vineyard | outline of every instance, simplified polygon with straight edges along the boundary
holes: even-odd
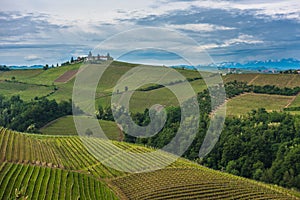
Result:
[[[256,94],[252,93],[248,93],[246,94],[240,95],[229,100],[226,106],[226,114],[229,116],[237,116],[244,115],[252,110],[254,110],[258,108],[264,108],[269,111],[279,111],[284,109],[293,99],[293,97],[289,96],[278,95]]]
[[[152,199],[227,199],[293,199],[293,197],[288,195],[285,191],[278,188],[273,188],[260,184],[226,174],[222,173],[217,173],[211,170],[203,168],[177,168],[173,169],[166,169],[148,173],[130,175],[130,176],[118,178],[113,180],[112,183],[118,187],[129,199]]]
[[[282,188],[268,185],[212,170],[201,166],[187,160],[181,158],[171,165],[164,169],[146,173],[136,173],[132,174],[121,172],[103,165],[89,153],[83,144],[80,138],[76,136],[47,136],[19,133],[2,128],[0,129],[0,199],[4,199],[13,198],[17,193],[23,189],[24,195],[32,199],[151,199],[200,199],[198,198],[214,199],[298,199],[292,194],[297,194]],[[113,141],[113,144],[121,149],[135,153],[142,153],[154,151],[153,149],[142,146],[129,144],[122,142]],[[85,140],[89,146],[96,149],[100,147],[108,152],[112,151],[106,141],[88,136]],[[120,156],[115,156],[119,162],[131,167],[136,163],[129,163]],[[150,165],[152,158],[144,158],[145,165]],[[165,156],[171,156],[166,153],[161,153]],[[158,161],[164,163],[164,158]]]
[[[300,85],[300,76],[296,74],[229,74],[224,77],[224,82],[230,82],[236,80],[240,82],[247,82],[248,84],[257,85],[262,85],[260,86],[267,85],[274,85],[281,88],[287,87],[290,88],[296,87]]]
[[[118,199],[114,193],[109,189],[107,185],[92,177],[81,173],[53,168],[30,165],[15,164],[3,162],[0,167],[1,170],[0,199],[5,199],[8,197],[14,197],[16,189],[19,191],[25,188],[24,192],[24,196],[28,196],[28,199]]]

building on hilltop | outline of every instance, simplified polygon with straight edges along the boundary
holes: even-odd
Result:
[[[98,54],[97,56],[93,56],[91,51],[90,51],[85,61],[93,63],[97,63],[110,60],[113,60],[113,56],[112,58],[108,52],[106,56],[104,55],[102,55]]]

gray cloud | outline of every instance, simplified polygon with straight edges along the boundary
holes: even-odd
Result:
[[[61,60],[74,56],[85,54],[102,41],[114,34],[134,28],[147,26],[171,28],[181,32],[197,41],[202,47],[206,49],[216,61],[241,61],[249,59],[269,59],[293,57],[300,59],[299,49],[300,43],[300,9],[295,7],[298,1],[294,0],[288,0],[283,2],[276,0],[271,3],[259,0],[241,0],[215,1],[207,0],[199,1],[175,0],[163,0],[154,2],[151,6],[147,3],[145,9],[134,9],[134,6],[128,6],[128,10],[119,8],[109,10],[112,16],[107,16],[107,20],[101,15],[97,18],[94,13],[81,19],[69,17],[57,20],[54,15],[40,13],[6,12],[0,12],[0,62],[7,62],[12,58],[3,52],[8,51],[18,51],[19,62],[28,62],[30,55],[35,55],[41,60],[31,60],[45,62],[52,60],[57,56]],[[79,10],[74,3],[74,10]],[[106,8],[110,7],[107,2]]]
[[[46,20],[50,17],[44,14],[31,14],[33,13],[26,14],[22,14],[18,12],[0,12],[0,37],[11,36],[22,36],[28,34],[35,34],[55,29],[61,29],[69,27],[66,25],[59,25],[53,24]]]

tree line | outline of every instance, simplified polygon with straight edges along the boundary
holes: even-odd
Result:
[[[10,98],[5,98],[4,96],[0,96],[0,126],[2,126],[14,130],[24,132],[39,133],[38,129],[42,127],[51,121],[58,118],[63,116],[72,114],[72,105],[71,101],[63,101],[58,103],[54,100],[49,100],[46,98],[39,99],[28,102],[23,101],[19,96],[13,96]]]
[[[297,95],[300,91],[300,87],[288,88],[287,87],[281,88],[278,87],[273,85],[266,85],[262,86],[256,85],[249,85],[245,82],[244,82],[232,81],[234,82],[229,82],[225,84],[226,93],[229,99],[230,98],[234,96],[245,92],[249,92],[267,94],[271,94],[280,95],[293,96]]]

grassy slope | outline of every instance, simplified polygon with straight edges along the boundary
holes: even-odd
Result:
[[[293,98],[294,97],[289,96],[271,95],[261,94],[257,94],[249,93],[251,94],[246,94],[235,97],[227,102],[227,116],[237,116],[245,114],[250,111],[255,109],[262,108],[266,108],[266,110],[271,111],[275,110],[279,111],[283,109]]]
[[[288,107],[292,108],[293,107],[300,107],[300,94],[298,94]],[[287,111],[291,114],[298,115],[300,115],[300,111]]]
[[[20,96],[23,100],[28,101],[32,99],[34,99],[34,97],[42,97],[47,95],[53,91],[54,87],[50,86],[44,86],[32,84],[27,84],[15,82],[11,82],[1,81],[0,84],[0,88],[1,94],[5,96],[10,97],[14,95],[20,95]]]
[[[66,116],[55,120],[42,128],[40,130],[43,134],[48,135],[60,135],[58,134],[65,135],[78,135],[76,128],[75,129],[74,121],[72,116]],[[112,140],[118,140],[120,139],[119,130],[115,122],[100,120],[99,121],[100,125],[107,137]]]
[[[11,80],[11,77],[15,77],[17,81],[34,84],[37,84],[52,85],[55,80],[61,75],[65,73],[65,72],[69,70],[77,69],[81,66],[80,62],[79,64],[76,64],[65,66],[53,68],[49,68],[48,70],[37,69],[31,70],[13,70],[5,72],[0,73],[0,80]]]
[[[40,69],[34,70],[17,70],[0,73],[0,80],[11,80],[11,77],[15,77],[17,81],[33,84],[41,84],[50,86],[51,90],[53,89],[53,84],[57,86],[58,90],[52,95],[47,98],[51,99],[55,99],[59,101],[64,100],[68,100],[72,98],[72,94],[74,79],[66,83],[54,83],[54,80],[69,70],[78,69],[82,64],[75,64],[56,68],[51,68],[45,71]],[[125,73],[137,65],[119,62],[114,62],[104,73],[99,82],[96,94],[96,104],[101,103],[104,107],[110,104],[110,96],[113,89],[120,77]],[[43,90],[47,87],[35,85],[28,85],[29,86],[23,89],[21,94],[20,90],[1,91],[0,93],[4,95],[10,96],[15,94],[19,94],[27,100],[33,99],[36,96],[44,96],[50,92]],[[151,105],[156,104],[157,100],[161,98],[162,94],[168,93],[171,94],[168,89],[164,88],[160,88],[162,89],[146,92],[138,92],[134,96],[135,98],[134,103],[138,101],[148,102]],[[195,90],[195,92],[199,92],[206,88],[203,80],[197,80],[190,83]],[[195,71],[178,69],[179,72],[188,78],[200,77],[199,73]],[[161,104],[166,105],[176,105],[177,102],[175,98],[170,98],[167,97],[161,100]],[[135,111],[143,111],[145,107],[143,104],[139,108],[139,105]],[[0,87],[7,88],[9,86],[2,84],[5,82],[0,82]]]
[[[148,173],[130,174],[117,171],[103,165],[90,154],[85,148],[78,137],[56,137],[16,133],[5,129],[0,129],[0,196],[7,198],[12,196],[16,188],[25,187],[25,194],[35,199],[43,199],[46,197],[49,199],[77,199],[79,195],[82,199],[96,199],[92,196],[106,195],[99,199],[113,199],[115,198],[106,185],[107,183],[117,195],[122,199],[151,199],[168,198],[172,199],[176,198],[189,197],[190,199],[209,198],[221,199],[228,198],[244,198],[249,197],[265,199],[297,199],[291,196],[299,194],[279,187],[269,185],[223,173],[206,168],[181,158],[171,165],[164,169]],[[124,143],[114,142],[115,145],[122,149],[136,153],[144,153],[154,150],[140,146]],[[89,144],[96,148],[107,148],[106,143],[100,139],[88,138]],[[127,162],[121,157],[116,157],[121,162]],[[135,163],[128,163],[131,167],[135,167]],[[12,163],[24,163],[17,165]],[[160,154],[166,156],[170,156],[167,154]]]
[[[300,94],[298,94],[294,101],[291,103],[290,107],[300,107]]]
[[[23,99],[28,100],[32,99],[36,96],[44,96],[53,90],[52,82],[57,78],[68,70],[77,69],[82,65],[80,64],[71,65],[47,70],[19,70],[0,73],[0,80],[10,79],[14,75],[18,81],[34,84],[44,84],[49,85],[49,87],[34,85],[30,85],[15,83],[0,82],[0,88],[3,88],[0,93],[9,96],[16,94],[20,94]],[[122,75],[137,65],[127,63],[115,62],[105,71],[99,82],[96,95],[96,105],[100,104],[104,107],[110,105],[110,96],[114,86]],[[132,112],[143,112],[145,108],[148,108],[155,104],[159,104],[168,106],[173,105],[178,105],[177,99],[172,92],[165,88],[162,88],[145,92],[137,91],[134,93],[130,101],[130,107]],[[236,80],[243,81],[256,85],[276,85],[280,87],[292,87],[300,85],[300,75],[278,74],[231,74],[223,77],[225,82]],[[48,97],[50,99],[55,99],[59,101],[64,100],[72,99],[72,94],[74,79],[66,83],[54,83],[59,88],[55,93]],[[248,111],[244,105],[249,105],[255,103],[251,108],[262,107],[266,104],[260,101],[265,100],[258,95],[247,99],[240,97],[244,100],[241,106],[239,114],[243,111]],[[190,82],[192,86],[196,93],[204,90],[206,86],[203,80],[198,80]],[[176,70],[188,78],[200,77],[199,73],[195,71],[178,69]],[[283,108],[282,97],[280,107],[276,104],[272,105],[268,104],[267,107],[268,110],[277,110]],[[237,101],[233,100],[228,107],[229,108],[228,113],[232,112],[231,108],[240,105]],[[299,97],[289,106],[297,106]],[[268,100],[267,102],[272,102],[272,100]]]

